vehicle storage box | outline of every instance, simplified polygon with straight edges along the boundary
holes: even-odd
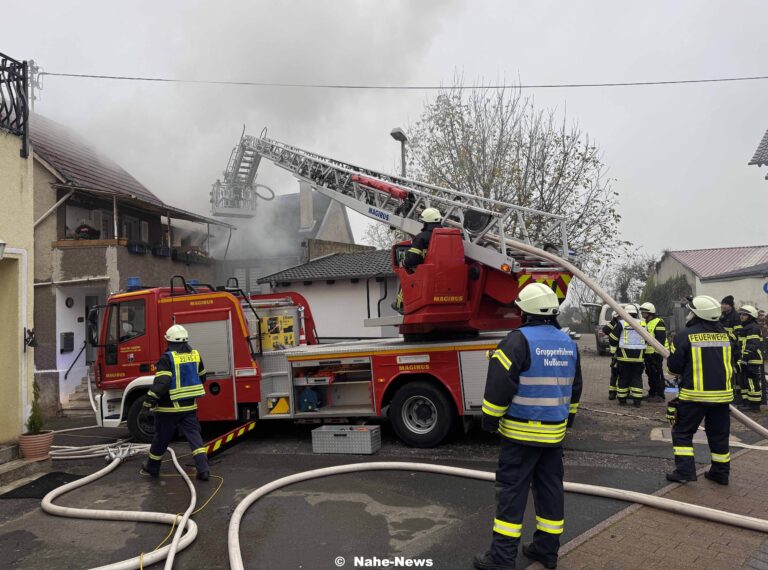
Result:
[[[327,454],[335,453],[344,454],[374,454],[381,448],[381,435],[379,426],[359,426],[329,425],[317,428],[312,431],[312,444],[313,452]]]

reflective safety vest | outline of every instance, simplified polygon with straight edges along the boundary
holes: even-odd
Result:
[[[618,333],[618,350],[616,353],[616,360],[626,362],[643,362],[643,355],[646,349],[646,343],[642,336],[624,320],[620,319],[618,325],[612,334]],[[646,323],[639,319],[640,326],[646,327]]]
[[[733,372],[732,363],[732,347],[728,333],[724,332],[703,332],[687,334],[690,353],[690,376],[684,375],[680,387],[679,400],[716,404],[727,403],[733,401],[732,376]]]
[[[201,359],[197,350],[193,350],[189,353],[181,353],[170,351],[166,353],[171,364],[171,381],[169,395],[171,401],[175,402],[181,400],[197,398],[205,395],[205,390],[198,373],[199,366]]]
[[[531,362],[529,369],[520,374],[518,390],[499,425],[499,433],[505,437],[534,445],[557,445],[563,440],[570,411],[570,403],[573,383],[576,373],[577,347],[567,334],[551,326],[536,326],[519,329],[528,342]]]
[[[655,317],[647,322],[647,329],[650,334],[656,339],[655,330],[658,328],[665,331],[665,339],[663,344],[664,348],[669,349],[669,342],[668,337],[666,334],[666,329],[665,324],[660,317]],[[655,349],[652,345],[648,344],[646,351],[647,354],[652,354],[657,353]]]

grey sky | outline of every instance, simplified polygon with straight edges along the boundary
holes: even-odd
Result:
[[[763,60],[768,3],[757,1],[499,1],[476,0],[216,2],[125,2],[38,0],[14,6],[16,26],[3,28],[0,51],[18,59],[34,59],[47,71],[233,80],[386,84],[436,84],[449,81],[456,69],[469,81],[502,79],[533,83],[657,80],[768,74]],[[417,120],[427,92],[342,91],[157,84],[48,77],[36,110],[80,131],[163,199],[175,205],[207,214],[209,184],[219,176],[244,124],[252,135],[268,125],[270,137],[344,160],[384,170],[397,170],[400,148],[388,135],[390,129]],[[577,121],[602,149],[621,200],[623,237],[653,253],[673,249],[761,244],[768,203],[766,172],[746,165],[768,124],[768,80],[736,83],[650,87],[534,90],[538,107],[555,107]],[[298,190],[294,180],[273,168],[259,178],[283,193]],[[366,223],[353,221],[358,236]],[[708,230],[700,227],[698,219],[713,223]]]

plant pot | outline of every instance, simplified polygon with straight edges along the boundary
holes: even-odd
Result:
[[[152,249],[152,254],[157,257],[171,257],[171,248],[167,246],[153,246]]]
[[[54,432],[51,430],[46,430],[38,434],[32,435],[25,434],[20,436],[19,441],[19,445],[21,456],[25,459],[35,461],[44,460],[49,458],[50,449],[53,441]]]

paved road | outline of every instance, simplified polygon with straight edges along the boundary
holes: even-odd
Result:
[[[278,491],[252,507],[243,521],[241,538],[246,568],[331,569],[337,556],[347,559],[346,568],[354,568],[354,557],[432,559],[434,568],[471,568],[471,556],[487,547],[494,510],[494,491],[491,483],[426,474],[377,472],[335,477],[303,483]],[[314,426],[262,422],[247,440],[214,459],[211,471],[225,478],[221,490],[195,519],[201,530],[196,543],[178,557],[180,568],[227,568],[226,532],[228,520],[237,503],[254,488],[290,473],[334,465],[374,460],[420,461],[494,471],[497,451],[495,438],[477,429],[435,450],[410,449],[396,440],[387,424],[382,425],[383,449],[375,456],[324,456],[311,454],[311,430]],[[620,409],[606,399],[605,377],[609,360],[584,349],[585,393],[583,408],[566,443],[566,480],[652,492],[664,485],[663,475],[671,466],[670,444],[650,440],[651,429],[663,426],[664,407],[660,403],[622,411],[638,417],[615,415]],[[169,529],[157,525],[79,521],[52,517],[40,512],[38,499],[0,500],[0,547],[5,565],[15,568],[53,568],[90,567],[127,558],[153,549]],[[61,504],[100,508],[180,512],[186,507],[187,487],[174,476],[155,481],[138,477],[139,460],[132,459],[107,478],[61,498]],[[564,543],[627,506],[620,502],[568,494]],[[57,436],[57,443],[78,444],[127,435],[119,430],[92,430]],[[98,460],[58,463],[52,468],[76,474],[88,474],[103,465]],[[201,505],[218,483],[196,483]],[[524,539],[532,533],[533,508],[529,505],[524,525]],[[75,423],[68,420],[56,423],[55,428]],[[174,445],[182,453],[187,451],[182,442]],[[520,555],[519,568],[528,565]],[[164,472],[173,473],[167,463]]]

